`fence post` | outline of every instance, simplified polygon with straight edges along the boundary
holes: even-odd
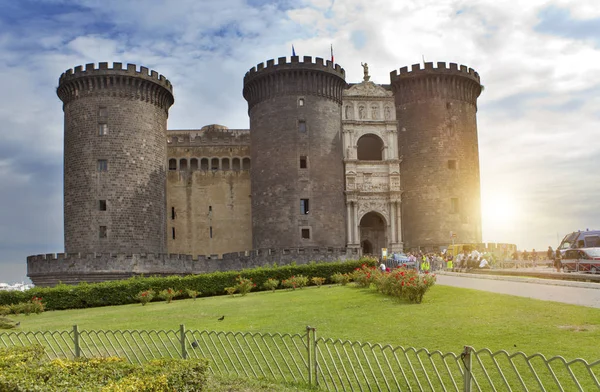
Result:
[[[75,358],[80,358],[81,354],[80,344],[79,340],[80,336],[79,335],[78,327],[77,325],[73,325],[73,334],[74,348]]]
[[[181,350],[181,354],[183,359],[187,359],[188,355],[187,354],[186,342],[185,335],[185,328],[184,324],[180,324],[180,338]]]
[[[464,352],[460,355],[465,368],[463,376],[463,382],[464,380],[463,389],[464,392],[471,392],[472,376],[472,356],[471,354],[473,349],[469,346],[464,346]]]
[[[314,377],[315,385],[319,386],[318,385],[319,383],[318,380],[318,371],[319,363],[318,365],[317,345],[316,328],[312,328],[313,332],[313,346],[314,366]]]
[[[307,350],[307,362],[308,380],[308,384],[312,386],[312,376],[311,355],[311,346],[310,335],[311,327],[307,325],[306,330],[306,336],[307,340],[306,344]]]

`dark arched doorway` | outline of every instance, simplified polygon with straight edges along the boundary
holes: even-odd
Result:
[[[368,255],[373,253],[373,247],[370,241],[369,240],[365,240],[361,242],[362,254],[364,255]]]
[[[360,238],[363,251],[363,254],[374,254],[379,255],[381,252],[381,248],[387,248],[386,231],[386,223],[384,217],[379,214],[379,213],[371,211],[363,216],[360,222]],[[369,248],[367,252],[367,247]]]

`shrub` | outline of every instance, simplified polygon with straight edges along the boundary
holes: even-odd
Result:
[[[270,290],[274,292],[279,285],[280,282],[278,280],[271,278],[270,278],[263,284],[263,288],[267,290]]]
[[[167,301],[167,303],[171,303],[173,299],[174,298],[181,295],[181,291],[172,289],[173,288],[169,288],[164,290],[163,290],[159,293],[159,297]]]
[[[347,285],[349,283],[351,279],[350,275],[347,273],[343,273],[337,272],[331,276],[331,279],[334,283],[339,284],[343,286]]]
[[[194,290],[190,289],[186,289],[186,292],[189,297],[195,300],[197,297],[197,296],[201,294],[201,292]]]
[[[156,292],[169,288],[182,291],[187,289],[199,291],[204,296],[219,295],[223,293],[226,287],[234,286],[236,282],[236,277],[242,275],[248,278],[252,278],[257,287],[263,290],[263,284],[270,278],[281,281],[297,275],[330,277],[336,273],[349,273],[363,264],[376,266],[374,259],[363,259],[359,261],[329,262],[318,262],[300,265],[291,265],[267,266],[239,271],[227,271],[183,276],[155,277],[135,277],[123,280],[89,284],[83,283],[76,285],[70,285],[60,284],[54,287],[35,287],[26,291],[0,291],[0,305],[8,305],[27,301],[34,296],[44,298],[45,310],[57,310],[120,305],[138,302],[137,294],[150,288]]]
[[[10,306],[6,305],[0,305],[0,317],[3,316],[5,316],[11,313],[10,308]]]
[[[372,267],[368,265],[364,264],[359,268],[356,268],[354,272],[353,272],[351,276],[356,285],[360,287],[367,288],[374,282],[375,278],[380,271],[377,267]]]
[[[207,379],[208,362],[203,359],[167,359],[153,360],[141,366],[127,363],[124,359],[111,357],[71,360],[59,359],[51,361],[43,360],[44,350],[41,345],[26,347],[14,347],[7,349],[0,349],[0,391],[64,391],[68,392],[83,391],[103,392],[114,391],[143,391],[148,392],[185,391],[202,391]]]
[[[311,280],[312,283],[319,287],[321,287],[324,283],[326,279],[321,277],[312,277]]]
[[[302,288],[308,284],[308,279],[307,277],[302,275],[297,275],[299,276],[293,276],[288,279],[282,281],[282,286],[286,288],[290,288],[294,290],[297,288]]]
[[[10,319],[5,317],[1,317],[0,315],[0,329],[11,329],[16,327],[16,323]]]
[[[252,290],[252,288],[256,287],[256,284],[252,282],[252,278],[244,278],[240,276],[239,275],[236,279],[236,283],[237,282],[235,287],[239,293],[243,296],[244,296]]]
[[[226,287],[225,290],[230,296],[233,296],[236,291],[237,291],[237,287],[233,286],[231,287]]]
[[[154,298],[155,294],[154,290],[150,289],[142,291],[141,291],[136,295],[136,299],[144,306]]]

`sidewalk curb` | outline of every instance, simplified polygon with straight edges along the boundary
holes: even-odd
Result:
[[[493,280],[511,281],[516,282],[537,284],[583,288],[596,289],[600,290],[600,283],[594,283],[571,281],[552,279],[531,278],[525,277],[517,277],[502,275],[494,275],[462,273],[446,271],[436,271],[435,274],[440,275],[462,277],[475,278]]]

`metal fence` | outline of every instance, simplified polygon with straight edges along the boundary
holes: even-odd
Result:
[[[568,361],[559,356],[548,358],[541,354],[527,355],[521,352],[511,353],[504,351],[493,352],[488,349],[477,350],[467,345],[460,354],[396,346],[355,342],[318,337],[315,328],[309,327],[302,334],[222,332],[187,330],[182,324],[178,330],[157,331],[153,330],[80,330],[75,325],[71,331],[41,332],[12,332],[0,333],[0,347],[23,346],[37,343],[45,346],[48,359],[65,358],[118,356],[139,364],[158,358],[209,358],[210,364],[209,371],[215,374],[268,379],[276,381],[309,384],[324,390],[347,391],[584,391],[600,390],[600,360],[591,363],[581,359]]]

